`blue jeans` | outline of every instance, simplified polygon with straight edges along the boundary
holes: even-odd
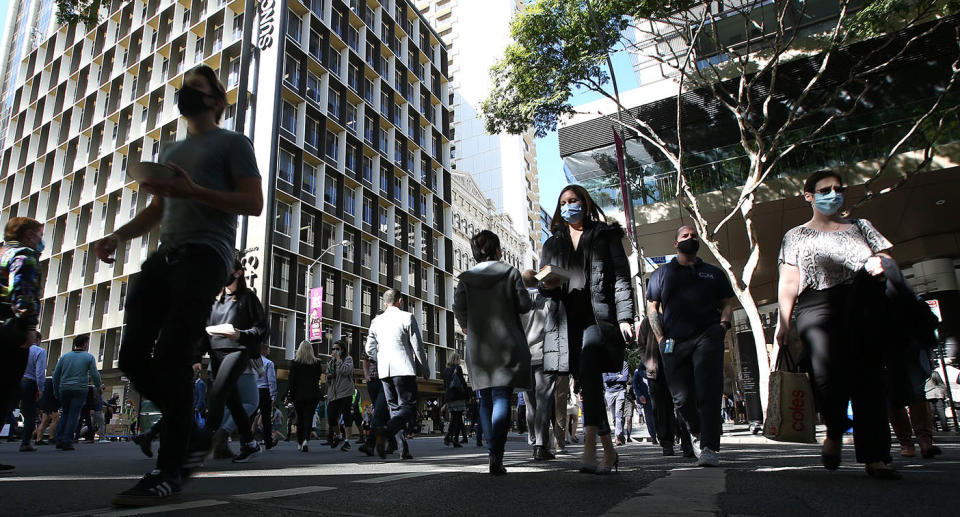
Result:
[[[503,454],[510,420],[510,398],[514,389],[507,387],[493,387],[479,390],[479,416],[484,436],[488,442],[488,449],[491,454]]]
[[[81,411],[87,397],[87,388],[77,390],[73,389],[63,389],[60,393],[60,400],[62,405],[63,411],[62,417],[57,427],[55,440],[58,444],[69,445],[73,443],[73,439],[76,433]]]

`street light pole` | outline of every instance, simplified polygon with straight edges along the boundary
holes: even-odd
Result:
[[[307,300],[307,316],[305,319],[305,335],[307,340],[309,341],[310,331],[310,294],[312,274],[312,269],[319,264],[322,258],[328,253],[337,247],[350,245],[352,243],[346,239],[338,243],[335,243],[327,247],[307,268],[305,282],[307,287],[305,293]],[[320,270],[322,272],[322,266]]]

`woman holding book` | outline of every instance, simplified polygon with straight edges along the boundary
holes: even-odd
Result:
[[[633,338],[634,308],[629,266],[623,244],[624,232],[617,223],[610,224],[584,188],[578,185],[569,185],[561,192],[551,223],[552,236],[544,244],[541,259],[540,292],[558,302],[547,317],[544,350],[544,372],[571,373],[577,379],[582,397],[584,425],[584,450],[580,472],[603,474],[611,472],[618,463],[604,404],[603,371],[620,371],[623,363],[625,344]],[[598,463],[596,455],[596,441],[598,437],[603,445],[603,460]]]

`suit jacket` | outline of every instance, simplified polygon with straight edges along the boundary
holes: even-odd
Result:
[[[368,356],[376,359],[379,377],[383,379],[399,376],[416,376],[419,371],[427,371],[427,360],[418,324],[413,314],[391,306],[372,321],[365,346],[365,350]],[[420,370],[415,366],[420,364]]]

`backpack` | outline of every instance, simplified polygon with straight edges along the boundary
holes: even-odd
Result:
[[[449,384],[449,389],[453,395],[454,395],[458,398],[465,398],[464,396],[466,392],[466,387],[461,376],[455,368],[452,373],[452,377]]]

